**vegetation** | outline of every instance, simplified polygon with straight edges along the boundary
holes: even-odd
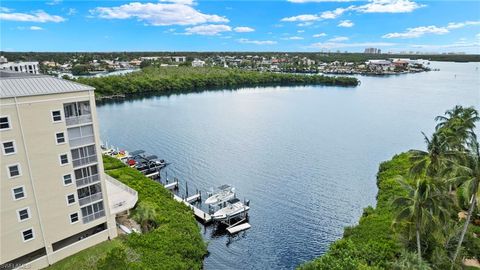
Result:
[[[377,185],[379,189],[376,208],[367,207],[357,226],[345,229],[344,237],[333,244],[324,256],[300,266],[300,269],[461,269],[463,258],[473,258],[480,259],[480,211],[477,203],[480,196],[479,188],[480,176],[480,157],[479,144],[475,132],[476,124],[480,119],[475,109],[457,106],[444,115],[436,118],[437,124],[434,134],[429,138],[425,136],[428,150],[414,150],[394,156],[392,160],[381,164],[377,178]]]
[[[250,71],[222,68],[204,68],[182,67],[148,67],[140,71],[121,76],[113,76],[98,78],[78,78],[79,82],[95,87],[97,96],[120,94],[151,93],[165,94],[201,91],[207,88],[217,88],[265,85],[315,84],[349,86],[356,86],[358,82],[357,78],[345,77],[338,77],[315,75],[309,76],[294,74],[288,74]]]
[[[316,61],[329,62],[339,61],[356,62],[364,62],[369,59],[390,58],[398,58],[425,59],[433,61],[475,62],[480,62],[480,55],[458,54],[415,55],[411,54],[379,54],[349,53],[331,52],[333,53],[303,52],[10,52],[0,51],[0,54],[5,56],[11,61],[54,61],[63,64],[74,58],[77,59],[78,63],[83,64],[93,60],[107,60],[117,59],[121,61],[129,61],[140,57],[157,56],[186,56],[189,62],[196,58],[204,59],[208,57],[223,56],[230,56],[234,55],[240,57],[250,55],[256,55],[266,57],[284,57],[288,55],[288,57],[306,57]]]
[[[146,177],[136,170],[126,166],[115,158],[104,156],[105,169],[108,174],[138,191],[139,200],[136,207],[133,211],[131,217],[141,224],[143,233],[139,235],[135,233],[102,243],[65,259],[51,266],[50,269],[96,269],[101,270],[116,269],[202,269],[203,259],[207,252],[206,245],[201,236],[199,227],[192,214],[190,209],[183,204],[177,202],[171,198],[171,194],[162,186]]]

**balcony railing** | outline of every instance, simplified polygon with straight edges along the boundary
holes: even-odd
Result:
[[[99,192],[83,198],[79,199],[79,202],[80,206],[94,202],[102,199],[102,192]]]
[[[87,216],[82,217],[83,223],[87,223],[97,219],[105,216],[105,210],[102,210],[100,211]]]
[[[77,159],[72,160],[73,166],[74,168],[77,167],[89,164],[94,163],[98,161],[97,155],[91,155],[93,156],[84,157]]]
[[[94,135],[89,135],[91,136],[87,136],[75,138],[69,139],[69,143],[72,148],[84,145],[93,144],[95,143],[95,139]]]
[[[92,115],[90,114],[84,114],[86,115],[76,116],[71,116],[67,118],[66,119],[66,124],[67,126],[71,125],[75,125],[87,123],[91,123],[92,121]]]
[[[78,179],[76,179],[76,183],[78,189],[79,188],[88,184],[100,181],[100,175],[98,174],[93,175],[88,176]]]

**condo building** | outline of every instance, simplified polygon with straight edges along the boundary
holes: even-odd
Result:
[[[137,192],[105,174],[103,168],[95,104],[94,91],[92,87],[49,76],[0,70],[0,126],[1,160],[0,175],[0,269],[41,269],[86,248],[111,239],[117,236],[115,216],[132,208],[137,200]]]

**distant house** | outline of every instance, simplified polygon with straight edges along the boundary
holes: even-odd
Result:
[[[200,59],[196,59],[192,61],[192,67],[204,67],[205,65],[205,61],[199,60]]]
[[[387,60],[368,60],[366,63],[366,64],[370,69],[377,70],[381,70],[385,71],[389,70],[393,67],[392,62],[391,62]]]
[[[2,56],[2,58],[0,62],[0,69],[5,70],[7,70],[17,72],[21,72],[33,74],[39,74],[39,63],[35,61],[36,62],[8,62],[7,58],[6,58]]]

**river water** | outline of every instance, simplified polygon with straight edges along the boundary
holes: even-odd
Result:
[[[233,237],[218,232],[211,227],[202,228],[203,237],[209,242],[209,255],[205,260],[205,269],[291,269],[324,253],[331,242],[341,237],[345,226],[356,224],[364,206],[375,205],[376,187],[376,175],[379,163],[391,158],[394,154],[414,148],[425,148],[421,131],[431,134],[435,125],[433,118],[457,104],[480,107],[480,63],[458,63],[432,62],[431,66],[441,71],[385,77],[359,77],[362,85],[352,88],[311,86],[250,88],[179,95],[142,98],[97,106],[103,141],[131,150],[143,149],[172,163],[167,174],[188,182],[190,191],[196,188],[203,190],[226,183],[235,186],[239,197],[251,199],[250,222],[252,228]]]

